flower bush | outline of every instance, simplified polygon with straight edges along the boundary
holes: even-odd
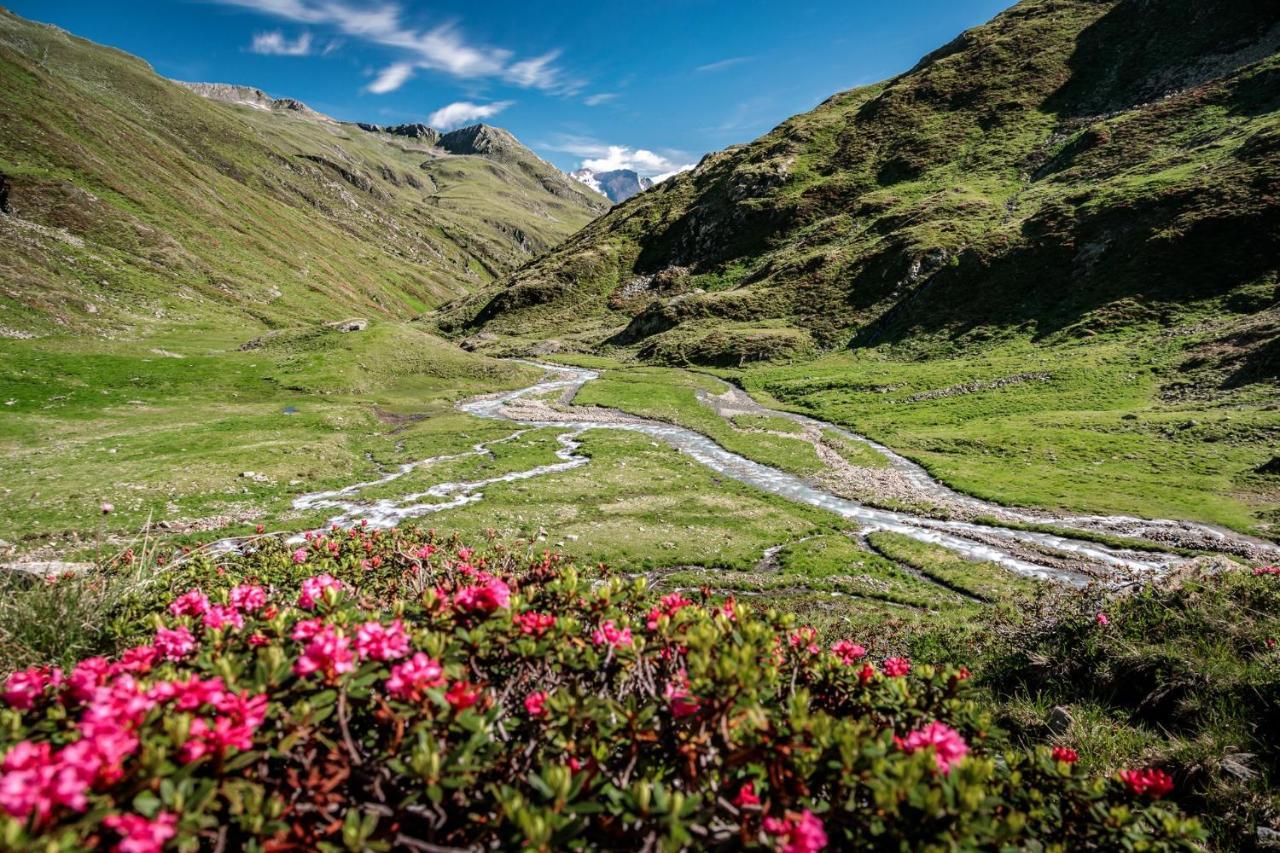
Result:
[[[494,540],[478,551],[418,530],[372,531],[356,528],[312,536],[304,548],[258,539],[246,555],[189,556],[117,614],[118,654],[85,659],[68,671],[37,667],[7,676],[0,713],[2,845],[8,848],[160,850],[169,845],[239,848],[374,849],[488,846],[549,850],[577,845],[614,848],[749,847],[795,851],[865,847],[928,849],[1009,846],[1192,849],[1203,833],[1170,803],[1169,779],[1154,768],[1108,778],[1086,776],[1062,750],[1005,750],[970,688],[967,670],[896,658],[876,663],[851,637],[826,646],[789,616],[703,595],[653,597],[640,582],[583,574],[554,554],[519,558]]]

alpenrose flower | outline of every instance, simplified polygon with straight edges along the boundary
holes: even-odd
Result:
[[[969,748],[963,737],[952,728],[943,723],[936,721],[920,729],[910,732],[906,738],[895,737],[895,741],[901,749],[908,753],[912,753],[930,747],[934,748],[934,758],[940,772],[946,774],[968,754]]]
[[[369,659],[387,661],[398,659],[407,655],[409,651],[409,637],[401,620],[396,618],[389,627],[375,621],[366,622],[357,629],[356,638],[356,649],[361,659]]]
[[[332,575],[326,573],[307,578],[303,581],[297,604],[300,608],[308,610],[314,609],[318,604],[324,600],[325,593],[329,590],[339,592],[343,590],[344,584]]]
[[[1175,786],[1172,777],[1162,769],[1153,768],[1123,770],[1119,775],[1122,781],[1131,793],[1137,796],[1145,796],[1154,799],[1159,799],[1170,793]]]
[[[1054,761],[1072,764],[1076,763],[1079,758],[1078,752],[1070,748],[1059,746],[1055,746],[1052,751],[1052,757]]]
[[[453,597],[454,606],[461,610],[487,613],[509,606],[510,590],[507,584],[500,579],[481,574],[476,577],[480,582],[474,585],[461,588]]]
[[[427,689],[444,685],[443,670],[439,663],[421,652],[417,652],[406,662],[393,666],[384,687],[392,697],[407,701],[421,701]]]
[[[548,694],[544,691],[535,691],[526,696],[523,703],[526,711],[530,717],[539,717],[545,715],[545,704],[548,698]]]
[[[195,650],[196,644],[193,634],[184,625],[174,629],[162,627],[157,629],[153,642],[155,649],[166,659],[170,661],[179,661]]]
[[[160,812],[154,818],[149,820],[140,815],[133,814],[109,815],[103,819],[103,825],[117,833],[120,839],[114,849],[120,853],[158,853],[163,850],[167,842],[177,835],[177,815],[167,812]]]
[[[831,651],[840,661],[843,665],[851,665],[866,655],[867,651],[864,647],[846,639],[838,641],[831,646]]]
[[[784,853],[816,853],[827,846],[828,840],[822,821],[806,808],[797,818],[766,818],[763,823],[764,831],[768,834],[777,837],[781,843],[780,850]]]
[[[126,637],[118,656],[90,657],[61,671],[33,667],[5,677],[0,729],[0,846],[20,848],[225,849],[343,847],[357,815],[361,845],[377,849],[413,844],[461,849],[556,848],[561,831],[592,849],[626,849],[642,836],[673,848],[693,842],[726,848],[739,843],[795,851],[866,846],[1035,847],[1190,847],[1204,835],[1164,801],[1157,771],[1137,771],[1101,786],[1069,761],[1044,774],[1049,749],[1009,750],[992,762],[983,733],[990,719],[959,667],[886,662],[884,677],[855,643],[796,628],[787,614],[676,596],[656,598],[638,584],[574,571],[558,555],[518,556],[497,542],[460,560],[461,544],[420,532],[357,529],[311,536],[308,558],[332,574],[319,583],[291,565],[284,541],[258,538],[244,554],[192,555],[158,576],[152,607],[167,622],[154,636]],[[587,806],[608,799],[622,778],[633,792],[679,789],[683,802],[677,815],[630,796],[613,799],[607,817]],[[946,820],[934,822],[911,808],[883,810],[876,802],[930,802],[947,801]],[[439,813],[422,807],[437,791],[459,805]],[[883,750],[885,732],[903,731],[899,749]],[[550,821],[546,784],[564,801]],[[655,632],[632,636],[657,611]],[[300,606],[308,579],[313,610]],[[998,815],[1028,815],[1016,826]],[[555,643],[528,641],[553,631]],[[244,628],[228,631],[234,612]]]
[[[630,628],[619,628],[613,618],[605,621],[592,633],[593,643],[598,646],[607,644],[613,648],[624,648],[632,646],[633,640]]]
[[[911,662],[907,658],[895,657],[884,660],[882,667],[884,674],[891,677],[904,677],[911,671]]]
[[[334,626],[325,624],[309,639],[302,654],[293,665],[293,672],[302,677],[318,672],[330,680],[340,674],[352,671],[355,667],[355,654],[350,650],[351,640]]]
[[[174,600],[169,606],[169,610],[172,615],[180,617],[185,615],[200,616],[206,613],[210,606],[209,597],[197,589],[191,589]]]

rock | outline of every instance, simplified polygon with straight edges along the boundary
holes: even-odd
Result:
[[[245,471],[240,474],[241,478],[253,479],[257,476],[256,472],[252,471]]]
[[[1274,456],[1268,461],[1254,469],[1256,473],[1267,475],[1280,475],[1280,456]]]
[[[1056,735],[1061,735],[1067,732],[1074,722],[1073,716],[1065,706],[1055,706],[1051,711],[1048,719],[1047,724],[1051,732]]]
[[[369,322],[367,319],[359,318],[352,318],[327,324],[330,327],[342,332],[358,332],[367,329]]]
[[[1259,826],[1256,830],[1256,836],[1258,847],[1264,849],[1280,849],[1280,831],[1269,827]]]
[[[93,563],[83,562],[43,561],[31,561],[0,564],[0,569],[27,573],[44,577],[53,577],[71,573],[82,573],[94,569]]]
[[[563,350],[563,344],[557,340],[552,339],[538,342],[529,347],[526,351],[529,356],[543,356],[560,352]]]

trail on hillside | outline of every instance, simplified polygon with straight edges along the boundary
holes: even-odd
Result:
[[[999,525],[1041,524],[1130,535],[1137,531],[1179,531],[1196,538],[1197,547],[1257,558],[1275,546],[1204,525],[1113,516],[1056,516],[1038,511],[1014,510],[954,492],[909,460],[855,433],[814,419],[765,408],[735,388],[721,395],[706,395],[703,399],[725,418],[745,412],[787,417],[803,425],[809,438],[831,429],[880,453],[911,488],[951,511],[943,517],[872,507],[803,478],[754,461],[723,448],[707,436],[679,426],[598,407],[572,406],[576,391],[600,374],[594,370],[536,363],[551,375],[526,388],[472,398],[458,405],[461,410],[475,416],[509,421],[523,428],[502,439],[476,445],[471,451],[409,463],[381,478],[334,491],[301,496],[293,504],[299,510],[331,508],[342,512],[330,520],[341,525],[364,519],[375,526],[391,526],[402,521],[481,500],[484,487],[585,467],[591,460],[576,453],[578,436],[587,429],[612,429],[643,433],[669,444],[711,470],[768,493],[834,513],[856,525],[863,534],[885,530],[948,549],[970,559],[994,562],[1024,575],[1082,585],[1090,580],[1123,581],[1166,571],[1187,559],[1164,553],[1112,547],[1048,532]],[[402,498],[361,501],[358,494],[367,487],[385,484],[411,471],[444,461],[488,453],[491,445],[517,438],[529,428],[566,427],[558,437],[560,461],[475,481],[444,482]],[[981,515],[993,523],[978,523],[971,519]]]

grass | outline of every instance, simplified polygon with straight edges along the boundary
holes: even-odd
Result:
[[[912,458],[950,486],[997,503],[1093,513],[1121,513],[1212,522],[1246,532],[1274,536],[1280,490],[1253,472],[1270,458],[1280,427],[1280,416],[1260,391],[1223,399],[1165,401],[1161,393],[1183,355],[1182,344],[1167,339],[1126,337],[1047,347],[1016,342],[954,357],[919,359],[888,350],[830,355],[806,364],[765,367],[736,373],[739,380],[759,398],[860,432]],[[1050,374],[1047,380],[959,391],[968,383],[988,383],[1037,370]]]
[[[108,499],[117,507],[110,526],[117,536],[138,529],[149,516],[157,521],[225,519],[214,527],[251,528],[250,522],[290,518],[289,502],[299,493],[340,486],[377,474],[385,464],[468,448],[474,442],[509,433],[503,426],[455,414],[452,402],[471,394],[525,384],[537,371],[465,354],[414,326],[377,322],[364,332],[344,334],[324,327],[300,330],[256,350],[239,351],[241,340],[226,333],[208,333],[199,339],[184,329],[135,343],[20,341],[0,341],[0,402],[9,403],[1,436],[0,482],[4,482],[10,506],[0,526],[0,536],[30,549],[44,545],[76,550],[96,524],[97,503]]]

